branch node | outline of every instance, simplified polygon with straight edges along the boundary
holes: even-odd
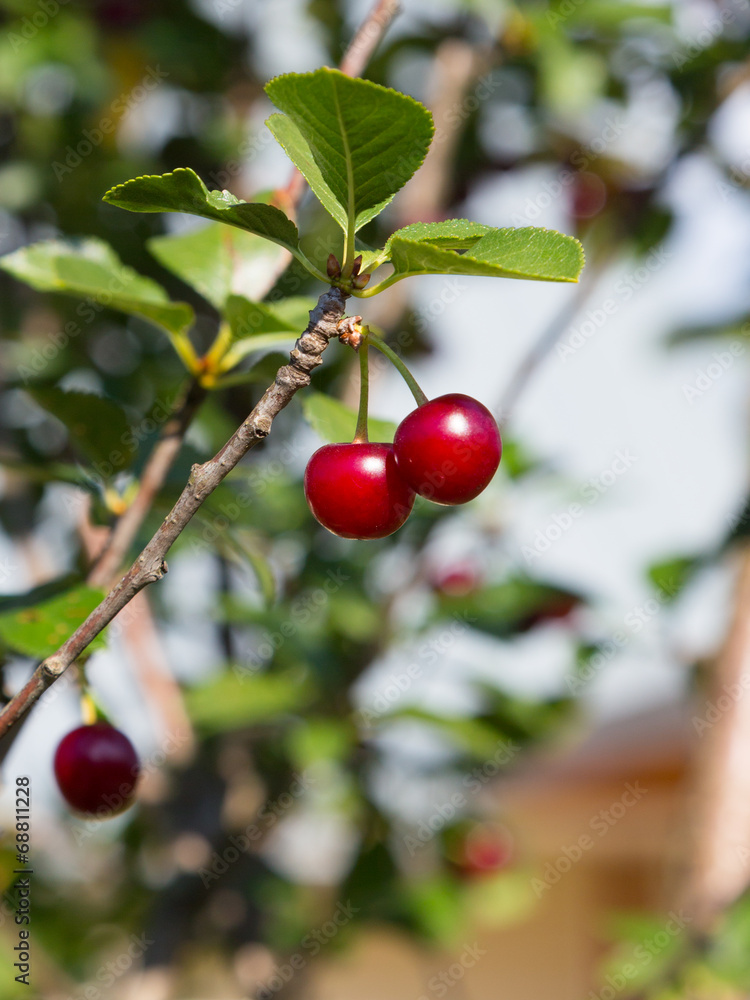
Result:
[[[66,663],[58,656],[52,656],[41,663],[40,668],[42,676],[45,682],[51,684],[66,670]]]
[[[340,341],[357,350],[361,344],[362,338],[362,331],[360,325],[362,321],[362,316],[351,316],[342,318],[337,325],[337,332]]]

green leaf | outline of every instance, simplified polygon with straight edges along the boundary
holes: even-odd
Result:
[[[598,30],[603,32],[619,30],[629,22],[639,20],[671,24],[673,20],[673,9],[668,5],[656,5],[620,2],[614,3],[609,0],[589,0],[579,8],[571,9],[562,3],[548,11],[548,19],[555,16],[569,27],[584,25],[593,26]]]
[[[323,440],[334,443],[351,441],[355,434],[357,418],[356,412],[334,398],[321,393],[310,392],[305,395],[302,405],[305,418],[315,431]],[[392,442],[395,434],[396,423],[370,417],[368,421],[368,434],[372,441]]]
[[[461,718],[441,716],[418,708],[407,708],[381,717],[383,722],[391,723],[398,720],[410,719],[422,722],[441,734],[457,748],[471,757],[484,760],[491,757],[497,753],[499,738],[498,730],[491,725],[478,719],[465,717]]]
[[[405,898],[419,928],[428,939],[444,947],[451,948],[464,938],[466,931],[466,922],[465,901],[456,884],[444,875],[439,875],[424,879],[416,879],[404,886]]]
[[[291,118],[277,113],[267,119],[266,124],[289,158],[308,182],[310,187],[323,206],[343,230],[347,229],[347,211],[327,184],[310,148],[299,129]]]
[[[464,596],[441,596],[436,614],[436,621],[441,621],[447,615],[465,615],[473,628],[501,637],[508,636],[525,627],[538,615],[566,598],[570,601],[570,596],[566,592],[528,578],[520,577],[507,579],[501,583],[488,586]]]
[[[328,612],[328,622],[331,629],[359,643],[366,643],[377,638],[382,632],[383,623],[381,611],[378,605],[373,603],[370,597],[353,590],[341,590],[330,598]]]
[[[389,242],[390,258],[396,273],[387,282],[418,274],[452,274],[490,276],[568,282],[577,281],[584,264],[583,248],[575,238],[550,230],[530,227],[519,229],[493,229],[477,240],[471,248],[462,254],[427,242],[404,238],[395,234]]]
[[[310,321],[310,313],[316,306],[317,300],[307,296],[291,296],[276,301],[265,303],[273,308],[274,313],[282,318],[295,330],[300,334],[304,332]]]
[[[228,530],[229,537],[225,542],[221,534],[217,540],[217,546],[226,559],[230,559],[241,565],[249,564],[254,574],[259,587],[261,597],[265,608],[273,607],[276,597],[276,578],[272,567],[267,558],[261,541],[257,533],[241,528]]]
[[[386,254],[389,258],[391,245],[394,239],[404,239],[416,242],[426,242],[445,249],[468,249],[475,245],[483,236],[493,231],[493,227],[463,219],[453,219],[440,222],[426,223],[414,223],[396,231],[389,238],[385,247]]]
[[[648,570],[648,577],[660,593],[661,599],[666,602],[674,600],[684,588],[698,569],[704,564],[704,560],[699,557],[676,557],[652,565]]]
[[[254,289],[265,285],[277,267],[282,250],[261,237],[237,228],[231,228],[216,222],[186,234],[158,236],[147,241],[148,249],[162,265],[195,289],[218,309],[222,309],[227,298],[233,292],[247,291],[251,295]]]
[[[53,597],[66,592],[82,582],[81,574],[73,572],[37,586],[26,592],[19,594],[4,595],[0,597],[0,614],[23,609],[39,604]]]
[[[0,614],[0,636],[9,647],[24,655],[42,659],[53,654],[101,602],[106,593],[102,590],[81,586],[32,607],[17,611]],[[103,648],[106,643],[100,634],[87,648],[92,649]]]
[[[270,333],[287,332],[294,338],[298,337],[304,330],[304,326],[300,329],[297,325],[282,316],[275,308],[263,303],[257,303],[238,295],[230,295],[226,300],[225,315],[230,327],[232,336],[235,341]]]
[[[61,421],[67,429],[72,443],[95,464],[105,478],[128,467],[134,459],[137,449],[137,444],[123,409],[113,401],[93,394],[76,391],[67,391],[54,387],[37,387],[26,390],[41,407]]]
[[[243,672],[239,667],[235,672],[223,674],[215,680],[188,692],[186,702],[189,714],[196,725],[207,732],[221,732],[262,722],[267,723],[304,708],[311,700],[312,692],[310,683],[306,676],[298,671],[275,673]]]
[[[209,191],[195,172],[188,168],[178,168],[172,172],[162,175],[147,175],[130,180],[111,189],[104,195],[104,201],[133,212],[177,212],[191,214],[237,227],[278,244],[296,254],[298,250],[299,236],[296,226],[280,209],[261,203],[247,203],[225,191]]]
[[[273,115],[267,125],[308,181],[312,190],[345,232],[359,229],[378,214],[420,166],[427,152],[434,131],[431,116],[427,109],[410,97],[361,79],[353,79],[334,69],[322,68],[311,73],[279,76],[266,85],[266,93],[287,117]]]
[[[49,482],[63,482],[70,483],[84,490],[91,490],[94,484],[90,476],[79,466],[71,463],[49,462],[26,462],[10,456],[0,455],[0,467],[10,469],[29,482],[41,484]]]
[[[224,376],[218,379],[216,384],[216,388],[226,388],[238,385],[249,384],[262,384],[266,386],[273,382],[279,369],[289,363],[289,355],[278,352],[271,352],[255,362],[249,370]]]
[[[264,303],[253,302],[241,296],[229,295],[225,308],[226,324],[215,345],[209,354],[217,353],[220,357],[219,368],[221,372],[229,371],[250,353],[275,347],[281,343],[288,342],[290,346],[302,332],[298,325],[280,315],[274,308]]]
[[[89,299],[99,304],[150,320],[173,334],[183,334],[192,324],[193,312],[189,304],[170,301],[164,289],[155,282],[123,264],[110,246],[101,240],[90,238],[79,242],[52,240],[36,243],[0,258],[0,267],[40,291],[59,292]]]
[[[348,721],[323,717],[305,718],[304,722],[290,731],[286,740],[288,751],[296,766],[303,771],[313,767],[322,761],[344,761],[349,753],[356,738],[356,731]]]

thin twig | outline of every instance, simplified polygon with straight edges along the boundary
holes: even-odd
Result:
[[[377,46],[395,17],[402,10],[398,0],[379,0],[370,11],[367,17],[353,37],[340,63],[341,72],[351,77],[360,76],[369,62]]]
[[[90,643],[141,590],[162,578],[167,571],[165,556],[201,505],[249,450],[268,435],[274,418],[291,400],[298,390],[309,385],[312,371],[322,362],[321,356],[330,338],[337,336],[337,323],[343,316],[346,296],[336,287],[322,294],[310,316],[308,327],[298,340],[290,356],[290,363],[280,368],[273,383],[247,418],[217,454],[208,462],[193,467],[189,480],[180,497],[155,534],[128,571],[84,622],[57,651],[38,666],[30,679],[8,704],[0,715],[0,738],[25,715],[46,689],[60,677]]]
[[[364,21],[353,37],[339,65],[340,72],[352,77],[361,76],[377,46],[390,25],[402,8],[397,0],[377,0]],[[286,210],[287,204],[298,204],[306,188],[306,180],[296,167],[289,182],[281,192],[277,192],[281,205]]]
[[[119,570],[181,447],[184,436],[195,414],[208,394],[195,380],[191,385],[184,401],[167,423],[144,469],[135,499],[116,523],[104,548],[89,572],[88,581],[91,586],[108,586]],[[399,0],[378,0],[354,36],[340,64],[341,71],[350,76],[360,76],[394,17],[400,12]],[[294,216],[305,189],[305,180],[296,170],[289,184],[275,192],[274,198],[281,199],[288,214]],[[260,299],[264,298],[280,275],[275,269],[264,289],[254,289],[254,295]],[[282,257],[280,271],[288,265],[288,260]]]
[[[114,526],[101,551],[89,571],[88,582],[91,586],[110,586],[138,533],[180,450],[188,427],[207,394],[195,380],[190,386],[185,399],[165,425],[144,469],[136,497]],[[121,604],[122,594],[140,578],[135,571],[138,560],[117,587],[119,598],[113,599],[113,590],[93,614],[56,654],[40,665],[28,683],[8,704],[0,717],[0,738],[14,725],[17,731],[38,698],[135,594],[153,580],[147,579]],[[352,40],[339,66],[349,76],[360,76],[391,22],[400,9],[397,0],[378,0]],[[296,170],[289,184],[275,193],[277,199],[283,200],[285,210],[293,216],[305,190],[305,179]],[[97,627],[90,621],[99,614],[102,623],[78,649],[82,629]],[[188,487],[169,516],[139,559],[154,543],[185,497]],[[268,392],[231,440],[230,444],[259,411],[268,396]],[[279,277],[275,270],[267,288],[256,293],[262,299]],[[250,441],[247,451],[260,439],[260,435]],[[321,308],[322,296],[312,317]],[[342,311],[344,298],[339,294]],[[279,409],[286,405],[287,399],[279,405]],[[10,740],[4,741],[6,752]],[[165,554],[174,539],[164,549]],[[231,470],[229,466],[221,477]]]

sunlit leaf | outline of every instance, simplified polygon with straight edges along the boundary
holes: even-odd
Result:
[[[54,653],[97,607],[105,595],[105,591],[81,586],[22,610],[0,614],[0,638],[11,648],[22,654],[38,659],[42,659]],[[89,649],[102,648],[106,642],[101,634],[89,645]]]
[[[431,116],[426,108],[408,96],[364,80],[350,78],[336,69],[322,68],[311,73],[282,75],[269,82],[266,87],[269,97],[286,116],[272,115],[268,125],[324,206],[344,230],[360,228],[377,215],[420,166],[427,152],[434,131]]]

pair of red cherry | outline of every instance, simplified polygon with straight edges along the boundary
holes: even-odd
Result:
[[[140,769],[139,761],[135,750],[127,736],[107,723],[99,722],[81,726],[67,734],[58,746],[54,761],[54,770],[59,789],[70,806],[78,813],[103,817],[114,816],[128,808],[133,802]]]
[[[411,512],[416,493],[439,504],[454,505],[470,501],[485,489],[498,467],[501,455],[501,440],[497,425],[490,411],[481,403],[469,396],[454,392],[424,403],[406,417],[397,428],[393,444],[362,442],[326,445],[313,454],[307,466],[304,485],[306,499],[315,518],[333,533],[347,538],[372,539],[385,537],[401,527]]]

